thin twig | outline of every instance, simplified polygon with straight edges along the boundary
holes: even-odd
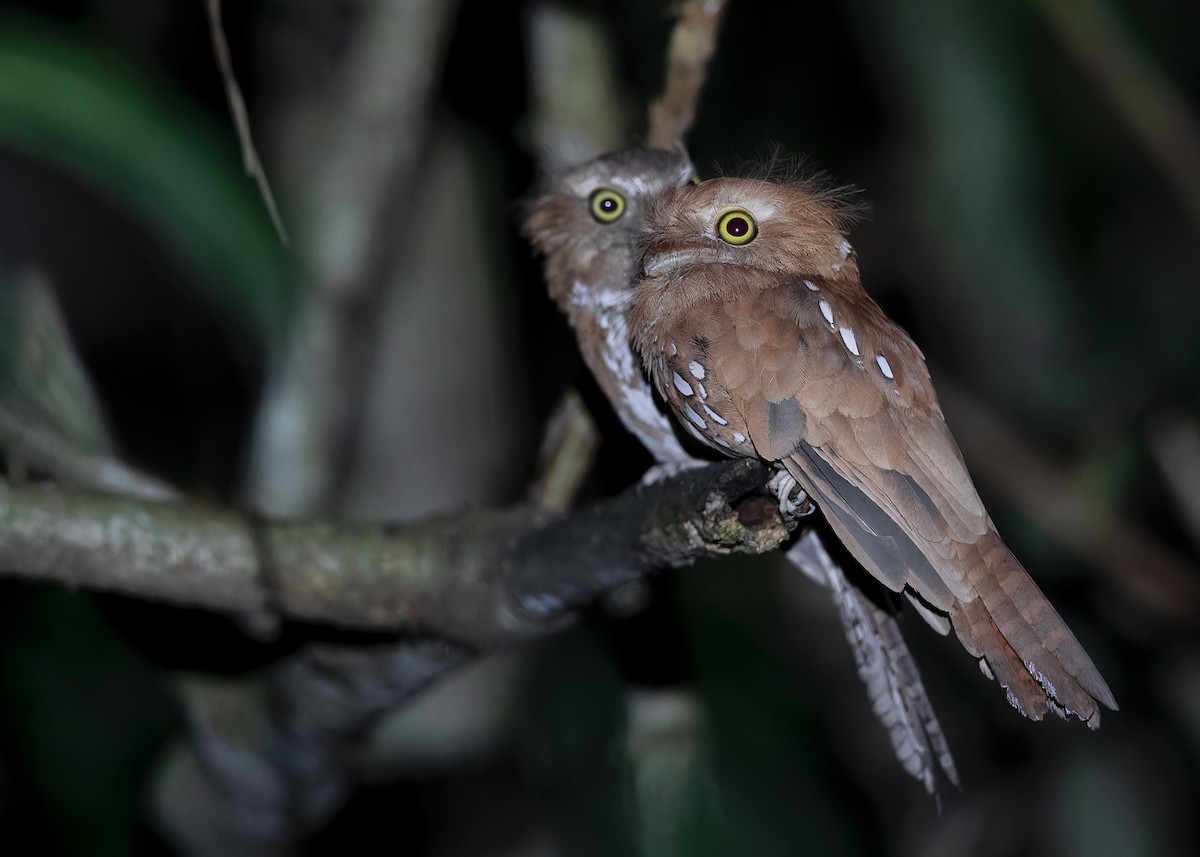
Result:
[[[290,242],[279,212],[265,171],[253,142],[248,113],[240,88],[233,71],[231,55],[221,19],[220,0],[206,0],[206,8],[209,21],[214,53],[229,103],[232,118],[242,150],[244,169],[255,181],[281,241],[285,246]]]
[[[73,342],[49,278],[35,270],[13,272],[0,270],[0,445],[10,462],[35,473],[48,474],[63,483],[91,490],[152,500],[175,500],[179,494],[162,480],[137,471],[120,460],[102,405]]]
[[[568,510],[591,469],[600,440],[599,432],[582,399],[576,391],[570,389],[561,399],[547,422],[540,456],[538,475],[530,489],[531,500],[540,508],[551,514],[562,514]]]
[[[61,435],[54,426],[41,424],[26,414],[17,414],[0,403],[0,447],[9,455],[21,458],[26,467],[41,473],[48,474],[74,487],[146,500],[167,501],[181,499],[179,492],[161,479],[136,470],[108,452],[88,452]]]
[[[1035,526],[1096,568],[1128,594],[1162,615],[1189,622],[1200,612],[1200,580],[1195,569],[1166,546],[1128,524],[1101,503],[1069,473],[1037,453],[970,396],[940,376],[937,387],[972,466],[982,483],[1006,496],[1015,507],[1023,511]]]
[[[668,149],[680,144],[694,122],[700,94],[706,81],[709,64],[715,51],[721,16],[727,0],[685,0],[681,14],[672,32],[669,48],[667,76],[662,95],[650,105],[647,145],[652,148]]]
[[[1196,226],[1200,229],[1200,124],[1180,91],[1152,61],[1140,51],[1111,8],[1102,0],[1035,0],[1035,5],[1058,33],[1075,59],[1097,83],[1145,146],[1179,195]]]

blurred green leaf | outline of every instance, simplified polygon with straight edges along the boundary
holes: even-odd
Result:
[[[771,655],[771,627],[761,617],[771,614],[770,599],[775,597],[767,567],[753,560],[739,557],[715,561],[688,574],[681,586],[690,647],[706,721],[706,745],[697,769],[692,817],[681,827],[679,854],[718,857],[737,854],[788,855],[803,853],[848,855],[867,852],[863,831],[838,811],[839,801],[850,799],[835,748],[830,747],[813,715],[811,689],[797,686],[795,673]],[[714,784],[705,790],[702,777]]]
[[[174,707],[158,672],[107,624],[92,598],[46,585],[25,588],[3,613],[7,623],[0,652],[0,688],[5,728],[14,739],[6,759],[33,793],[21,796],[44,812],[53,837],[39,844],[39,853],[76,855],[130,854],[140,829],[142,785],[148,768],[170,730],[177,727]]]
[[[46,161],[78,176],[135,215],[194,271],[213,300],[265,337],[277,331],[287,300],[286,259],[252,182],[243,175],[230,129],[223,132],[175,93],[120,61],[81,42],[43,31],[10,27],[0,33],[0,144]]]
[[[639,854],[632,816],[632,773],[624,751],[627,725],[623,686],[614,661],[588,624],[555,640],[554,645],[544,647],[531,671],[522,709],[520,742],[522,762],[549,809],[561,853],[578,857],[601,854],[605,857],[635,857]]]

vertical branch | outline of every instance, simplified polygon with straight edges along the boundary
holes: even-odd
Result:
[[[708,67],[715,52],[720,23],[726,0],[685,0],[681,15],[672,32],[668,53],[667,76],[662,95],[650,105],[647,145],[652,148],[668,149],[680,143],[694,123],[699,97],[707,78]]]
[[[552,2],[537,3],[528,15],[525,25],[529,47],[533,135],[542,169],[551,171],[582,162],[622,145],[626,136],[617,89],[616,73],[612,61],[613,50],[607,33],[595,18],[583,15]]]
[[[1036,0],[1035,5],[1064,42],[1068,50],[1108,97],[1171,183],[1196,225],[1200,229],[1200,125],[1186,100],[1149,57],[1140,52],[1111,9],[1103,0]]]
[[[1150,440],[1152,452],[1158,464],[1161,475],[1168,487],[1178,509],[1183,522],[1196,545],[1200,546],[1200,427],[1194,419],[1176,415],[1162,420],[1153,427]]]
[[[432,0],[364,3],[338,83],[323,106],[320,126],[305,129],[326,137],[310,149],[308,139],[288,142],[312,157],[306,168],[298,243],[306,289],[260,405],[247,469],[246,496],[249,507],[273,516],[309,515],[335,506],[352,455],[351,440],[360,413],[383,293],[378,272],[397,246],[386,216],[391,205],[413,185],[428,126],[429,107],[457,4]],[[324,823],[354,786],[361,740],[380,716],[463,659],[454,647],[404,641],[370,653],[339,646],[309,647],[274,666],[269,674],[239,683],[222,694],[244,719],[259,724],[248,735],[209,715],[203,694],[184,692],[190,715],[190,745],[176,752],[156,792],[161,822],[181,849],[190,854],[288,854],[299,837]],[[213,15],[214,41],[219,60],[223,55]],[[240,98],[229,90],[236,122]]]
[[[429,104],[456,4],[432,0],[369,4],[356,30],[357,39],[330,102],[329,133],[307,187],[299,249],[306,257],[307,288],[283,353],[260,408],[248,471],[247,496],[251,506],[272,515],[308,514],[329,506],[348,457],[347,443],[361,405],[372,330],[380,294],[375,275],[381,260],[396,246],[384,216],[389,204],[413,182],[428,123]]]

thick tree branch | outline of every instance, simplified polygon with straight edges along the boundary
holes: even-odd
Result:
[[[590,159],[625,143],[627,139],[625,118],[622,113],[610,34],[595,17],[558,2],[540,2],[533,5],[526,17],[525,28],[528,45],[530,98],[532,102],[531,133],[541,167],[545,172],[552,172]]]
[[[687,471],[649,486],[638,486],[611,500],[597,503],[523,538],[508,555],[510,569],[509,585],[519,607],[533,616],[552,615],[588,602],[655,569],[686,565],[702,557],[731,553],[761,553],[777,548],[788,536],[788,530],[779,517],[777,503],[764,489],[767,471],[758,461],[740,460]]]
[[[390,206],[412,189],[428,127],[430,101],[457,4],[432,0],[404,3],[367,3],[339,79],[322,105],[325,135],[308,163],[296,245],[304,252],[305,289],[285,346],[275,365],[259,411],[249,463],[246,492],[249,506],[274,515],[310,514],[331,509],[347,469],[349,443],[358,422],[374,335],[371,320],[377,316],[383,294],[380,266],[396,252],[394,226],[386,215]]]
[[[69,494],[46,484],[0,485],[0,570],[6,573],[226,612],[274,609],[287,618],[360,630],[412,631],[484,648],[554,628],[549,620],[653,569],[683,565],[702,557],[731,552],[757,553],[777,547],[789,534],[763,487],[766,472],[758,462],[738,461],[687,471],[653,485],[637,486],[555,522],[531,506],[466,511],[410,524],[257,521],[243,514],[186,503],[162,504],[131,499]]]
[[[296,842],[322,825],[339,807],[356,782],[361,740],[380,718],[470,656],[463,648],[435,641],[406,642],[371,646],[309,645],[267,673],[246,682],[193,677],[180,683],[188,719],[190,744],[177,746],[161,768],[155,793],[159,816],[184,854],[259,857],[294,853]]]
[[[690,470],[649,486],[639,486],[556,521],[532,506],[462,512],[403,527],[379,523],[261,522],[237,513],[186,503],[166,503],[66,493],[48,484],[0,485],[0,572],[222,611],[276,611],[285,617],[347,628],[411,632],[394,643],[376,646],[312,645],[253,682],[215,691],[211,685],[184,685],[192,745],[176,751],[161,775],[156,797],[160,818],[178,845],[190,854],[289,854],[298,838],[326,821],[355,783],[360,740],[384,714],[472,656],[474,652],[560,629],[573,608],[654,569],[723,553],[772,551],[789,535],[773,498],[763,493],[766,471],[757,461],[741,460]]]

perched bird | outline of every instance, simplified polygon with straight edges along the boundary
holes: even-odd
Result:
[[[549,177],[529,203],[522,227],[524,233],[545,258],[544,271],[548,290],[575,330],[584,360],[624,426],[637,437],[659,464],[684,466],[695,461],[677,438],[672,418],[656,396],[632,347],[626,317],[633,300],[632,281],[636,272],[637,246],[651,204],[663,190],[690,182],[695,173],[685,151],[632,148],[617,151]]]
[[[654,392],[631,343],[627,317],[632,302],[640,239],[652,204],[663,191],[694,181],[692,166],[684,152],[633,148],[612,153],[547,178],[527,207],[523,230],[544,257],[546,279],[550,293],[575,329],[584,359],[626,428],[649,450],[659,465],[670,469],[700,463],[680,442],[675,423],[661,398]],[[846,579],[842,569],[831,559],[812,530],[788,552],[788,559],[808,576],[831,591],[874,713],[884,725],[900,763],[933,794],[937,768],[957,785],[957,776],[950,750],[894,616]]]
[[[817,503],[836,534],[863,566],[893,591],[903,591],[942,634],[952,626],[961,643],[1006,690],[1011,704],[1027,717],[1040,720],[1048,709],[1098,726],[1100,705],[1116,710],[1114,697],[1088,655],[997,533],[975,489],[939,406],[921,350],[865,293],[835,194],[803,184],[724,178],[663,192],[651,211],[629,327],[649,373],[683,425],[695,438],[727,455],[755,457],[780,465]]]

